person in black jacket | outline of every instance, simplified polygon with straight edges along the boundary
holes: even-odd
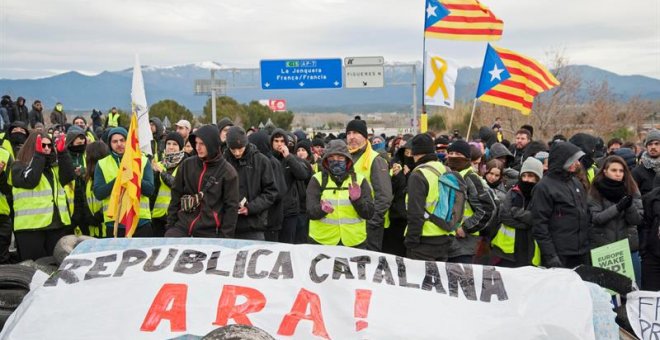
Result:
[[[633,177],[637,183],[641,194],[644,195],[654,189],[653,188],[654,179],[660,171],[660,130],[653,129],[648,133],[645,142],[646,150],[641,156],[639,164],[632,172]]]
[[[16,121],[21,121],[27,125],[29,121],[28,114],[28,110],[25,104],[25,97],[18,97],[12,111],[10,113],[10,120],[12,123]]]
[[[640,254],[642,259],[641,278],[641,289],[649,291],[660,291],[660,175],[654,179],[654,189],[643,196],[643,203],[644,217],[642,225],[640,227]]]
[[[41,101],[39,100],[35,100],[32,105],[32,110],[28,113],[28,117],[29,123],[31,128],[34,129],[36,124],[40,122],[43,126],[44,124],[43,111],[43,106]]]
[[[294,243],[297,224],[297,217],[299,213],[299,201],[297,189],[295,183],[296,180],[308,180],[311,176],[311,172],[309,168],[295,156],[291,152],[287,146],[289,138],[287,132],[278,128],[273,131],[271,138],[271,145],[273,154],[282,164],[284,176],[288,190],[283,199],[283,217],[282,227],[279,237],[279,242],[290,243]]]
[[[295,241],[296,244],[304,244],[308,242],[309,228],[309,218],[307,213],[306,198],[306,192],[311,176],[306,180],[296,180],[297,191],[299,195],[299,215],[298,213]],[[312,175],[315,173],[313,165],[315,162],[311,149],[311,142],[306,139],[302,139],[296,145],[296,155],[300,161],[302,161]],[[299,130],[296,132],[303,132]]]
[[[234,126],[229,129],[226,138],[226,143],[228,148],[223,157],[236,169],[239,179],[239,206],[236,226],[235,239],[265,240],[264,232],[267,226],[267,217],[268,209],[273,205],[278,193],[274,181],[273,173],[267,157],[259,153],[255,145],[249,143],[245,132],[242,127]]]
[[[580,165],[579,159],[585,154],[578,147],[569,142],[554,143],[550,151],[548,172],[536,186],[530,205],[534,222],[532,232],[535,239],[538,243],[541,251],[542,263],[545,267],[560,267],[571,268],[583,264],[589,264],[589,240],[590,218],[587,200],[587,190],[574,175]]]
[[[407,213],[405,200],[407,193],[407,180],[411,170],[414,169],[414,160],[412,154],[412,142],[408,141],[404,146],[398,149],[392,159],[391,168],[391,178],[393,199],[389,211],[390,223],[389,227],[384,229],[382,248],[382,252],[398,256],[406,256],[406,249],[404,245],[404,234],[407,224]]]
[[[207,125],[198,129],[189,139],[197,151],[197,155],[185,159],[180,166],[172,190],[172,196],[168,211],[168,217],[165,237],[203,237],[230,238],[234,236],[239,205],[238,178],[236,170],[219,154],[220,143],[219,132],[216,126]]]
[[[264,131],[259,131],[249,135],[248,139],[250,143],[255,145],[260,153],[268,158],[273,172],[274,181],[277,192],[273,205],[269,208],[267,216],[268,216],[265,234],[265,241],[278,242],[283,219],[283,210],[282,199],[287,192],[288,188],[284,176],[282,165],[280,161],[274,157],[270,145],[270,136]]]

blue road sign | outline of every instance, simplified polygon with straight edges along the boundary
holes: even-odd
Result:
[[[299,59],[277,60],[263,60],[260,62],[261,80],[261,86],[263,90],[284,89],[310,89],[333,88],[342,88],[343,82],[342,60],[338,58],[334,59]]]

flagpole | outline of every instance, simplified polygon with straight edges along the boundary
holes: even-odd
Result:
[[[120,196],[118,202],[115,215],[114,227],[113,234],[114,238],[117,238],[118,231],[119,217],[120,212],[122,204],[124,194],[124,190],[121,190]],[[122,174],[117,174],[120,175]]]
[[[426,118],[425,93],[425,81],[426,59],[426,34],[425,36],[426,28],[426,11],[423,22],[423,44],[422,67],[422,81],[421,83],[422,95],[421,99],[422,103],[422,110],[421,115],[419,121],[416,116],[413,122],[418,124],[414,127],[417,132],[425,133],[427,131],[421,131],[421,127],[419,122],[420,122],[423,116]],[[426,1],[425,1],[424,9],[426,10]],[[413,76],[416,77],[416,72]]]
[[[470,134],[473,121],[474,115],[476,108],[477,102],[477,98],[475,98],[474,101],[472,110],[471,114],[468,128],[466,138],[468,140],[470,140]]]

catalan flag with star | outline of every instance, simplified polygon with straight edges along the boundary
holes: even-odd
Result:
[[[119,171],[112,190],[108,210],[108,216],[115,221],[114,230],[115,238],[117,234],[118,224],[122,225],[126,228],[125,235],[130,238],[134,234],[139,222],[139,218],[142,172],[142,155],[140,149],[138,134],[137,113],[133,110],[127,139],[125,152],[119,165]]]
[[[494,47],[488,43],[476,96],[481,101],[513,108],[526,115],[531,112],[535,96],[560,84],[558,80],[544,67],[533,59],[504,48]]]
[[[503,21],[496,17],[487,7],[476,0],[426,0],[425,17],[425,37],[443,39],[459,40],[482,41],[496,41],[501,38],[504,26]]]

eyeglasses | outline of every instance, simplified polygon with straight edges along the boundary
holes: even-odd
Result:
[[[52,149],[52,144],[50,143],[42,143],[42,148],[47,148]]]

